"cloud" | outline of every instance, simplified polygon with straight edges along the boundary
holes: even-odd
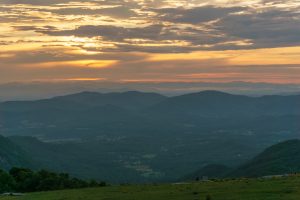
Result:
[[[222,19],[216,23],[216,29],[225,34],[229,36],[245,39],[249,39],[254,43],[252,47],[253,48],[279,47],[280,46],[296,46],[300,44],[300,14],[292,10],[288,11],[275,9],[271,9],[264,12],[257,12],[238,15],[231,15],[226,17]]]
[[[120,54],[110,53],[85,54],[73,53],[79,48],[71,48],[73,49],[62,47],[45,47],[42,49],[27,51],[22,50],[16,51],[0,51],[0,67],[4,68],[6,66],[17,66],[20,68],[39,68],[39,64],[48,63],[68,63],[68,61],[75,61],[72,63],[76,63],[76,61],[84,61],[94,60],[103,61],[109,61],[114,60],[120,62],[135,62],[147,59],[150,55],[139,53],[124,53]],[[89,68],[84,64],[82,64],[81,68]],[[48,67],[52,68],[60,68],[54,65]]]
[[[144,79],[168,79],[193,80],[204,79],[224,81],[245,79],[250,81],[265,78],[271,81],[286,81],[289,75],[293,81],[299,77],[299,53],[282,48],[277,51],[276,47],[295,47],[300,46],[300,2],[295,0],[250,0],[246,1],[232,0],[228,1],[222,0],[102,0],[73,1],[66,0],[0,0],[0,46],[5,47],[0,54],[0,81],[40,79],[55,77],[59,79],[77,77],[98,77],[112,79],[136,79],[140,77]],[[171,53],[175,53],[170,60],[151,60],[152,56],[160,55],[160,58],[168,58]],[[106,68],[92,68],[102,62],[105,63]],[[250,49],[254,49],[253,52],[241,57]],[[204,55],[212,56],[204,59]],[[269,53],[276,50],[276,54]]]
[[[181,8],[173,8],[155,9],[154,11],[158,13],[161,20],[170,21],[170,22],[179,23],[198,24],[200,23],[207,22],[219,19],[227,16],[232,13],[236,12],[240,12],[246,9],[242,7],[221,7],[207,6],[203,6],[201,7],[197,7],[189,9]]]
[[[32,30],[37,32],[46,31],[54,31],[59,30],[56,27],[52,26],[44,26],[40,27],[36,26],[13,26],[14,29],[20,31],[32,31]]]
[[[32,30],[50,36],[68,36],[85,37],[96,38],[101,44],[101,41],[109,41],[113,42],[114,48],[102,49],[104,51],[117,51],[125,52],[130,51],[153,52],[187,52],[196,50],[211,49],[223,49],[230,48],[225,45],[234,45],[234,42],[241,42],[239,41],[233,41],[236,39],[232,37],[226,37],[214,30],[208,30],[204,31],[200,29],[188,27],[189,28],[182,28],[170,26],[166,26],[162,24],[154,24],[149,26],[132,28],[108,25],[97,25],[99,26],[90,25],[80,26],[74,29],[66,30],[60,30],[51,26],[35,27],[37,26],[16,26],[15,29],[27,31]],[[93,50],[93,48],[84,48],[89,50]]]
[[[11,44],[10,42],[4,41],[0,41],[0,46],[5,46]],[[1,36],[0,35],[0,37],[1,37]]]
[[[81,26],[73,30],[52,31],[40,30],[34,29],[38,32],[54,36],[68,36],[91,37],[102,37],[107,40],[116,41],[122,41],[125,39],[131,38],[148,39],[154,39],[159,38],[163,28],[163,26],[158,24],[159,25],[152,25],[140,28],[127,28],[115,26],[107,25],[101,25],[97,26],[89,25]]]
[[[211,1],[203,0],[175,1],[159,0],[149,1],[135,0],[131,1],[119,0],[110,1],[106,0],[94,0],[73,2],[66,0],[61,1],[55,0],[48,1],[34,0],[14,0],[10,1],[4,0],[3,3],[16,4],[20,3],[28,5],[15,8],[9,11],[7,7],[2,8],[0,23],[14,23],[13,27],[22,34],[29,34],[24,32],[32,31],[55,38],[67,36],[95,38],[94,47],[79,44],[83,49],[88,50],[108,52],[128,52],[132,51],[151,52],[190,52],[200,50],[216,50],[249,49],[285,46],[294,46],[299,44],[300,19],[297,4],[290,1],[283,6],[284,1],[256,0],[251,1],[255,6],[253,7],[249,2],[241,4],[236,1],[227,2],[219,0]],[[68,22],[68,26],[62,23],[58,25],[58,20]],[[48,5],[44,7],[34,7],[34,5]],[[21,12],[23,15],[15,15],[15,12]],[[23,25],[15,24],[18,20]],[[59,3],[70,3],[65,6]],[[47,23],[49,25],[40,25]]]
[[[112,7],[97,9],[85,8],[81,7],[71,8],[64,8],[48,10],[43,10],[46,11],[51,12],[55,14],[64,15],[83,15],[81,16],[90,15],[100,15],[109,16],[117,19],[121,18],[126,19],[132,17],[136,17],[139,15],[129,7],[123,6],[114,6],[116,7]]]
[[[72,0],[46,0],[48,1],[42,0],[1,0],[0,3],[5,4],[17,4],[38,5],[46,5],[44,6],[48,5],[59,4],[72,2]]]

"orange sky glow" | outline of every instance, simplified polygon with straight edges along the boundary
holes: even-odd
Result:
[[[300,2],[296,0],[279,1],[275,0],[251,0],[247,1],[231,0],[134,0],[130,1],[122,0],[116,2],[105,0],[72,1],[68,0],[13,0],[0,0],[0,83],[40,81],[114,81],[167,82],[171,81],[184,82],[231,82],[235,81],[300,84]]]

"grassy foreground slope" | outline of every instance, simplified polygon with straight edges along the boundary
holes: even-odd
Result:
[[[282,200],[280,199],[289,200],[300,200],[300,177],[289,177],[287,178],[281,178],[265,180],[261,179],[242,180],[238,180],[219,182],[205,182],[201,183],[179,184],[151,185],[123,186],[116,186],[101,188],[96,188],[77,190],[69,190],[52,192],[36,193],[28,194],[21,197],[0,197],[0,200],[121,200],[164,200],[168,199],[177,200],[205,200],[209,194],[212,200]]]

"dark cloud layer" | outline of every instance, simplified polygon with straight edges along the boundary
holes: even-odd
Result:
[[[198,7],[189,9],[179,8],[169,8],[159,9],[153,10],[158,13],[161,20],[164,20],[176,23],[180,23],[197,24],[205,22],[207,22],[219,19],[227,16],[232,13],[242,11],[246,9],[247,8],[239,7],[218,7],[208,6],[204,6],[202,7]]]
[[[277,10],[273,9],[262,13],[255,13],[240,15],[234,15],[228,16],[220,20],[217,24],[217,29],[231,36],[250,39],[254,42],[254,47],[258,48],[271,47],[300,45],[300,15],[298,12]]]
[[[138,15],[137,13],[132,10],[131,9],[131,8],[124,6],[114,6],[116,7],[103,8],[99,9],[81,8],[64,8],[53,10],[43,10],[50,12],[61,15],[98,15],[111,16],[111,17],[119,19],[119,18],[124,19],[132,17],[137,17]]]
[[[87,25],[85,26],[81,26],[73,30],[55,31],[46,31],[36,30],[39,32],[50,35],[59,36],[70,36],[70,35],[82,37],[97,37],[101,36],[105,39],[113,41],[121,41],[125,39],[135,38],[146,39],[154,39],[159,38],[160,35],[163,27],[160,25],[153,25],[141,28],[127,28],[108,25],[101,25],[97,26]]]
[[[10,4],[14,5],[16,4],[33,5],[50,5],[66,3],[72,2],[72,0],[1,0],[0,2],[3,4]]]
[[[16,10],[6,7],[1,8],[2,17],[0,23],[22,21],[24,25],[14,26],[17,31],[34,31],[40,34],[52,36],[71,36],[95,38],[100,42],[113,42],[114,48],[101,48],[102,51],[115,51],[174,52],[184,52],[198,50],[252,49],[273,47],[294,46],[300,44],[300,21],[299,6],[295,1],[263,0],[254,7],[244,4],[238,6],[229,3],[225,4],[219,3],[207,5],[209,1],[203,0],[189,0],[184,2],[195,6],[187,7],[175,6],[168,1],[160,0],[155,1],[97,0],[81,1],[59,0],[1,0],[0,4],[13,5],[21,4],[26,5],[42,5],[47,7],[27,9],[27,11],[22,8],[23,15],[15,15]],[[33,21],[44,20],[46,24],[48,20],[35,13],[50,13],[53,21],[63,20],[74,25],[63,28],[53,25],[43,26],[29,25],[24,22],[29,21],[31,16]],[[91,22],[89,16],[94,16],[95,21]],[[97,18],[103,16],[111,17],[109,19]],[[286,3],[285,7],[279,5]],[[84,5],[91,2],[91,5]],[[124,23],[119,22],[124,19]]]

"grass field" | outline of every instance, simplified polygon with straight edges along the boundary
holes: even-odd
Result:
[[[113,186],[101,188],[96,188],[76,190],[67,190],[63,191],[47,192],[26,194],[25,196],[17,197],[0,197],[0,200],[79,200],[206,200],[209,194],[211,200],[290,200],[300,200],[300,177],[290,177],[288,178],[281,178],[269,180],[261,180],[257,179],[247,180],[238,180],[219,182],[208,182],[184,184],[172,184],[150,185],[124,186]]]

